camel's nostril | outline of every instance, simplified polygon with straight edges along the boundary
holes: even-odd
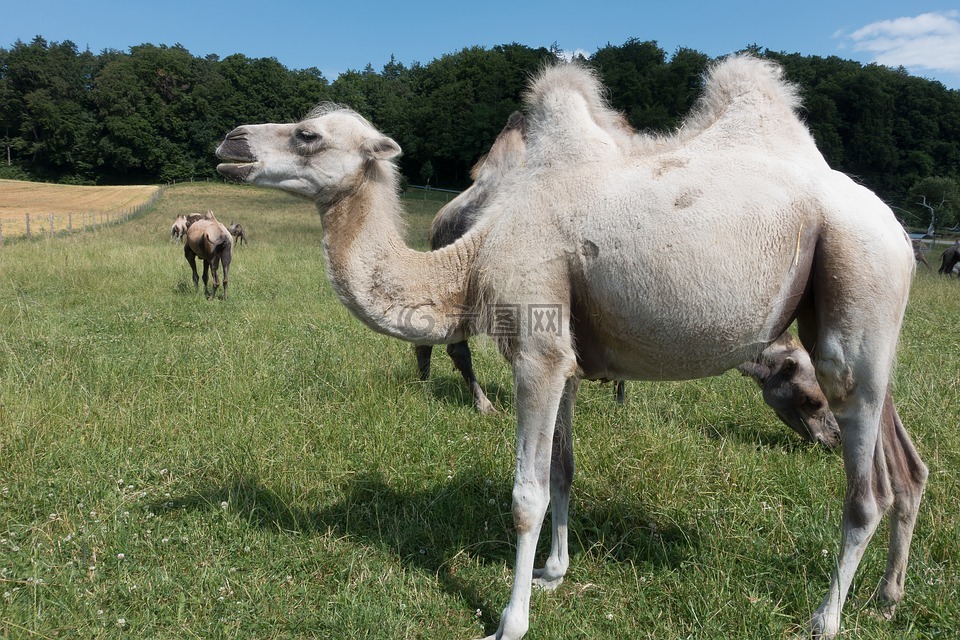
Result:
[[[238,140],[242,140],[246,138],[247,131],[241,127],[230,132],[226,135],[226,139],[231,141]]]

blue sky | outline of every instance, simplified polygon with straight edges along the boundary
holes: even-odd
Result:
[[[702,0],[643,2],[637,0],[610,2],[595,0],[536,2],[482,0],[478,2],[356,1],[263,1],[170,0],[149,3],[132,0],[0,0],[0,46],[8,47],[18,40],[29,41],[38,34],[51,41],[69,40],[96,53],[108,48],[124,51],[137,44],[181,44],[195,55],[242,53],[250,57],[274,57],[291,70],[316,66],[331,81],[346,69],[363,69],[369,62],[378,72],[392,55],[402,64],[423,63],[473,45],[486,47],[514,42],[533,47],[557,45],[562,49],[590,54],[608,44],[620,45],[630,38],[657,41],[668,54],[683,46],[715,57],[755,44],[777,51],[844,58],[908,68],[915,75],[939,80],[951,88],[960,89],[960,7],[958,3],[917,0],[826,1],[812,0],[788,3]]]

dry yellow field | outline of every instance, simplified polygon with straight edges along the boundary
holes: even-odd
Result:
[[[6,238],[25,235],[29,214],[31,235],[50,233],[52,214],[54,231],[59,232],[70,228],[74,230],[115,219],[123,212],[128,212],[149,202],[160,191],[158,186],[111,186],[97,187],[64,185],[8,180],[0,180],[0,234]]]

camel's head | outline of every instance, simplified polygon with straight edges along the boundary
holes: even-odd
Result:
[[[373,162],[392,159],[402,151],[396,142],[380,133],[362,117],[348,109],[325,106],[314,110],[306,119],[294,124],[274,124],[244,125],[231,131],[217,149],[217,157],[227,161],[217,167],[218,172],[229,179],[278,188],[322,201],[334,201],[353,191],[364,181],[366,170]]]
[[[784,335],[765,350],[757,362],[745,363],[737,367],[740,372],[753,378],[761,388],[764,400],[784,423],[809,442],[816,442],[832,448],[840,445],[840,434],[837,422],[817,381],[814,366],[806,350],[788,334]]]
[[[435,249],[452,243],[466,233],[487,211],[485,206],[490,198],[503,181],[505,176],[515,171],[522,165],[526,150],[524,116],[519,112],[514,112],[509,118],[507,123],[494,142],[489,152],[476,162],[470,173],[474,183],[439,210],[434,219],[430,233],[431,248]]]

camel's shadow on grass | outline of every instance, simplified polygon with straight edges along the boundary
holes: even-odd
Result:
[[[712,440],[726,440],[746,445],[754,445],[759,449],[788,451],[797,453],[814,448],[826,454],[830,453],[830,449],[805,442],[794,433],[778,422],[759,422],[755,419],[743,419],[736,417],[724,417],[726,418],[698,424],[694,427],[704,436]]]
[[[402,565],[435,577],[445,591],[464,601],[469,608],[490,611],[484,622],[488,628],[497,628],[499,612],[486,605],[492,596],[489,582],[459,575],[458,568],[467,559],[479,565],[512,566],[515,552],[509,477],[493,481],[473,472],[461,472],[451,479],[423,488],[402,488],[403,482],[387,481],[375,473],[356,476],[342,486],[341,497],[330,504],[309,508],[293,504],[282,495],[283,489],[266,487],[253,477],[237,477],[221,485],[150,506],[155,514],[195,510],[220,510],[222,502],[252,526],[276,532],[287,531],[306,535],[346,537],[395,556]],[[574,495],[571,523],[572,569],[567,581],[577,582],[576,557],[583,554],[602,554],[604,562],[648,563],[654,568],[675,569],[698,552],[699,535],[693,526],[687,530],[653,515],[632,499],[606,501],[595,505],[579,506]],[[541,536],[540,561],[545,560],[549,547],[550,529],[549,512]]]

